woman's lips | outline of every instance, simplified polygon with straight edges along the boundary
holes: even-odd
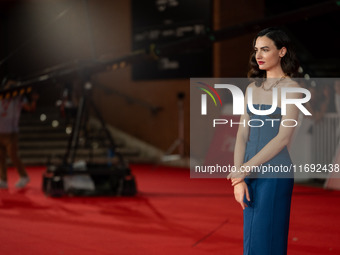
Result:
[[[266,62],[262,61],[258,61],[259,66],[260,65],[262,65]]]

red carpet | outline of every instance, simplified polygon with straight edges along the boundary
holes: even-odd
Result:
[[[0,192],[0,255],[61,255],[69,255],[143,254],[150,255],[167,254],[204,255],[211,254],[242,255],[242,209],[234,200],[231,185],[224,179],[190,179],[188,170],[162,167],[155,169],[149,166],[132,166],[132,170],[136,177],[140,194],[135,197],[75,197],[55,198],[45,197],[41,190],[41,178],[44,168],[28,168],[32,181],[26,189],[19,191],[12,188],[18,177],[13,169],[9,169],[9,190]],[[296,185],[294,189],[288,255],[340,254],[340,192],[300,186]]]

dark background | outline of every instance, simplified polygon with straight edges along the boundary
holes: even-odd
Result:
[[[87,73],[97,84],[93,91],[93,97],[108,123],[165,151],[177,137],[177,94],[184,93],[186,150],[189,151],[189,77],[245,77],[247,72],[252,39],[261,28],[259,22],[288,12],[297,11],[290,20],[281,19],[281,26],[290,36],[295,43],[303,71],[302,76],[308,74],[312,77],[340,77],[339,30],[339,1],[331,1],[334,5],[333,12],[322,13],[323,8],[316,8],[313,13],[303,12],[303,9],[330,1],[285,1],[263,0],[257,1],[245,0],[235,1],[213,0],[178,0],[164,2],[179,2],[179,7],[168,8],[165,12],[156,12],[148,7],[158,1],[95,0],[2,0],[0,4],[0,79],[11,73],[23,80],[40,73],[50,67],[74,61],[102,60],[113,59],[128,55],[136,49],[143,48],[150,52],[150,45],[154,43],[159,47],[176,42],[175,38],[137,43],[134,39],[134,34],[141,30],[155,27],[163,29],[184,24],[204,24],[207,36],[213,30],[230,29],[225,34],[229,36],[226,40],[211,40],[211,44],[202,48],[193,43],[191,52],[187,49],[183,51],[177,44],[178,52],[165,57],[170,60],[179,59],[181,63],[179,70],[163,71],[159,69],[159,57],[142,59],[134,64],[127,64],[118,68],[95,73]],[[73,84],[82,84],[77,72],[69,76],[47,81],[39,88],[41,96],[39,107],[53,106],[60,93],[60,89],[67,82]],[[145,107],[127,102],[119,93],[150,105],[163,109],[157,115],[153,114]],[[106,89],[110,89],[118,92],[108,93]],[[187,33],[184,38],[189,38],[193,34]],[[277,25],[274,21],[271,25]]]

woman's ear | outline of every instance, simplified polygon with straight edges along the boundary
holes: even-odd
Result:
[[[284,57],[287,52],[287,49],[284,47],[282,47],[279,52],[279,55],[281,58]]]

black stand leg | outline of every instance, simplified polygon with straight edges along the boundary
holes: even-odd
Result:
[[[110,148],[117,156],[122,167],[127,165],[126,164],[123,158],[122,154],[117,151],[117,146],[109,130],[107,129],[106,124],[100,112],[93,101],[90,97],[89,93],[92,87],[91,83],[87,82],[86,87],[85,95],[80,99],[77,111],[76,120],[73,125],[71,134],[66,152],[64,156],[64,165],[73,165],[76,158],[76,155],[79,143],[79,138],[82,127],[86,127],[87,116],[85,116],[86,111],[87,113],[86,107],[91,106],[94,111],[95,115],[99,120],[107,138],[110,144]]]

